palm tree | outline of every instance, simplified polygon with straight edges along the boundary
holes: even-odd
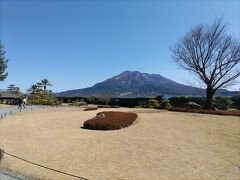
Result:
[[[46,94],[47,85],[48,86],[52,86],[52,85],[49,81],[48,79],[43,79],[41,82],[42,85],[44,90],[44,94]]]
[[[37,82],[36,84],[39,89],[42,89],[43,85],[42,82]]]
[[[31,93],[32,95],[37,93],[38,89],[38,86],[36,85],[31,85],[31,86],[28,90],[27,88],[27,92]]]

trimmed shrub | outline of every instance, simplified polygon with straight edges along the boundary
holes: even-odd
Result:
[[[166,104],[164,109],[166,110],[170,110],[173,109],[172,105],[169,103]]]
[[[203,107],[200,105],[194,102],[189,102],[185,104],[185,107],[190,108],[198,109],[202,109]]]
[[[233,96],[231,99],[233,103],[233,107],[240,109],[240,95],[235,95],[237,96]]]
[[[188,102],[193,102],[198,104],[202,106],[206,105],[205,104],[205,98],[203,97],[188,97],[187,100],[188,98]]]
[[[159,108],[160,106],[158,101],[154,99],[150,99],[149,101],[148,99],[148,102],[146,106],[144,107],[151,108]]]
[[[83,110],[84,111],[90,111],[97,110],[99,108],[97,107],[88,107]]]
[[[220,110],[219,110],[214,111],[210,110],[196,109],[188,108],[174,108],[169,111],[182,112],[198,113],[205,114],[221,115],[232,116],[240,116],[240,112],[231,112]]]
[[[58,99],[54,97],[49,95],[50,94],[39,93],[29,96],[28,101],[29,104],[40,105],[51,105],[49,106],[56,105],[60,105],[61,103],[61,102],[57,100]]]
[[[183,96],[181,97],[173,97],[169,98],[171,105],[175,107],[184,107],[184,103],[185,105],[188,101],[188,98]]]
[[[170,105],[170,101],[167,99],[163,99],[161,102],[161,108],[167,110],[169,110],[173,108],[171,104]]]
[[[186,103],[191,102],[197,103],[198,104],[202,106],[205,104],[205,98],[201,97],[186,97],[183,96],[179,97],[173,97],[169,98],[170,102],[170,104],[174,107],[184,107]]]
[[[136,106],[133,108],[142,108],[142,106]]]
[[[71,105],[76,106],[87,106],[87,103],[83,100],[81,99],[80,101],[76,100],[77,101],[72,101]]]
[[[93,118],[84,122],[83,127],[87,129],[100,130],[115,130],[130,126],[137,118],[139,116],[135,113],[127,112],[109,111],[107,111],[103,112],[97,113],[96,117]]]
[[[225,111],[229,109],[232,104],[232,102],[230,98],[228,97],[215,97],[215,99],[213,101],[213,107],[215,107],[220,110],[225,110]]]
[[[240,112],[240,110],[238,109],[229,109],[226,111],[231,112]]]
[[[158,101],[158,102],[162,102],[160,101],[164,100],[163,95],[159,95],[154,98],[154,99]]]
[[[122,107],[128,107],[132,108],[136,106],[141,106],[141,107],[145,106],[150,98],[116,98],[109,104],[112,105],[116,105]]]

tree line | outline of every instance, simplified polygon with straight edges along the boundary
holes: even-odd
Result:
[[[187,97],[183,96],[177,97],[172,97],[167,99],[160,95],[158,97],[152,98],[143,97],[141,98],[114,98],[106,99],[101,97],[92,96],[88,97],[56,97],[60,102],[67,103],[77,106],[79,106],[87,104],[94,104],[99,105],[103,107],[119,107],[140,108],[147,108],[162,109],[166,109],[168,110],[172,108],[179,107],[181,108],[186,107],[186,103],[192,102],[196,103],[202,106],[204,106],[205,102],[206,101],[204,97]],[[240,109],[240,92],[239,95],[238,95],[231,97],[214,97],[212,103],[214,108],[218,109],[219,110],[228,110],[231,108],[236,109]],[[106,102],[107,99],[107,103]]]

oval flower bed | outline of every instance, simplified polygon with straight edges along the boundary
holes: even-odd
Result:
[[[136,113],[126,112],[108,111],[103,111],[105,112],[101,112],[97,113],[96,117],[95,117],[84,122],[83,127],[87,129],[100,130],[115,130],[123,128],[129,126],[136,120],[138,116]]]

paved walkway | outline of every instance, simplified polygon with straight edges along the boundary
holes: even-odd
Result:
[[[13,106],[15,105],[7,107],[1,108],[0,109],[0,119],[15,113],[20,112],[28,111],[38,109],[48,108],[48,106],[39,106],[41,105],[37,106],[36,105],[30,106],[26,106],[26,108],[18,109],[18,106]]]
[[[32,180],[32,178],[27,177],[20,175],[18,175],[13,172],[8,170],[4,170],[4,171],[0,173],[0,180]]]

